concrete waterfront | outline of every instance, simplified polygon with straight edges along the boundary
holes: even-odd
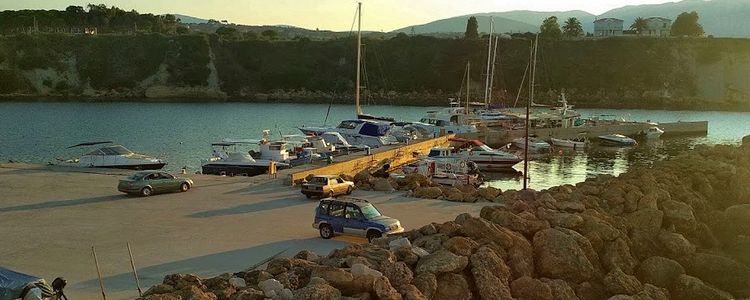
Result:
[[[229,177],[198,175],[186,175],[195,181],[195,187],[186,193],[163,194],[146,198],[130,197],[116,191],[117,180],[130,172],[112,170],[78,169],[22,164],[0,164],[0,264],[15,270],[51,279],[61,275],[68,280],[67,294],[72,299],[92,299],[101,297],[90,246],[95,246],[103,274],[108,299],[131,299],[137,296],[125,242],[132,245],[141,285],[145,288],[161,281],[164,275],[175,273],[193,273],[206,276],[239,271],[279,252],[288,257],[305,248],[323,254],[351,243],[365,243],[364,239],[338,237],[333,240],[322,240],[311,226],[314,207],[317,201],[305,199],[298,188],[285,186],[283,175],[273,181],[266,176],[246,177]],[[486,203],[461,203],[405,198],[398,194],[355,191],[354,196],[364,197],[372,202],[385,214],[399,219],[407,229],[414,229],[433,222],[445,222],[464,212],[477,214]]]

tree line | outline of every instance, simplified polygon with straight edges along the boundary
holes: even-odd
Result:
[[[164,15],[142,14],[134,10],[128,11],[113,6],[109,7],[103,4],[90,4],[85,7],[79,6],[69,6],[64,10],[36,10],[0,11],[0,32],[7,34],[33,31],[52,32],[68,32],[72,30],[83,28],[96,28],[98,33],[116,33],[139,32],[173,34],[186,32],[187,28],[179,24],[179,20],[173,15],[168,14]]]

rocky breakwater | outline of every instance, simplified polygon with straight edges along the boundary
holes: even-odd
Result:
[[[224,275],[208,279],[201,279],[191,275],[168,275],[162,284],[151,288],[142,299],[509,299],[644,299],[740,299],[750,297],[750,151],[750,145],[740,147],[723,146],[709,147],[698,146],[695,150],[670,160],[657,163],[651,168],[636,168],[619,177],[603,176],[572,186],[562,186],[543,191],[505,192],[503,205],[483,207],[479,216],[463,214],[448,222],[428,225],[402,234],[378,239],[371,244],[347,246],[321,258],[305,250],[292,258],[277,258],[270,261],[266,269]]]

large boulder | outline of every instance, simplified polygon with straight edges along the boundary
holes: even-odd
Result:
[[[685,203],[672,200],[667,200],[659,204],[661,209],[664,213],[664,218],[667,223],[671,225],[674,225],[678,232],[687,233],[692,232],[695,228],[697,223],[691,207]]]
[[[487,221],[482,218],[478,218],[467,216],[456,221],[461,225],[460,233],[465,236],[475,240],[487,239],[506,249],[512,247],[514,244],[513,238],[508,230],[488,221]]]
[[[432,199],[436,199],[442,196],[443,192],[442,191],[439,187],[419,187],[415,189],[414,190],[414,194],[413,192],[414,197],[419,198]]]
[[[469,300],[473,298],[468,282],[465,276],[461,274],[449,273],[441,274],[437,279],[437,287],[433,300]]]
[[[377,278],[376,278],[373,284],[373,288],[374,292],[378,299],[385,300],[400,300],[402,299],[401,295],[393,287],[390,283],[387,277],[382,276]]]
[[[536,233],[533,239],[533,243],[535,258],[535,266],[537,266],[537,270],[542,276],[555,279],[561,279],[577,283],[585,281],[592,278],[594,274],[594,268],[590,261],[586,258],[585,254],[576,241],[568,235],[557,229],[546,229]]]
[[[575,292],[579,299],[584,300],[597,300],[606,299],[607,295],[605,287],[600,283],[593,281],[588,281],[580,284],[575,287]]]
[[[509,284],[510,271],[502,259],[491,249],[487,247],[481,247],[470,257],[471,271],[478,295],[482,299],[511,299],[511,294]]]
[[[474,251],[479,247],[479,244],[475,241],[471,239],[464,237],[459,236],[455,236],[450,238],[443,243],[443,247],[449,251],[457,255],[466,256],[471,256]]]
[[[524,234],[525,236],[532,237],[537,231],[551,227],[547,221],[537,219],[532,213],[524,217],[514,214],[513,212],[495,207],[484,207],[481,211],[481,217],[508,229]]]
[[[560,279],[554,279],[542,278],[541,281],[549,286],[552,293],[552,300],[579,300],[579,298],[576,294],[574,289],[565,281]]]
[[[600,256],[600,261],[607,272],[617,269],[621,270],[627,274],[633,274],[637,261],[632,257],[630,249],[626,241],[621,238],[619,238],[611,242],[606,243]]]
[[[719,288],[735,295],[735,296],[744,298],[750,296],[750,269],[749,267],[730,258],[718,255],[701,253],[697,253],[682,260],[682,265],[685,269],[687,274],[694,276]]]
[[[732,225],[724,227],[733,235],[741,235],[750,236],[750,204],[743,204],[741,205],[736,205],[729,207],[725,210],[725,222]]]
[[[642,209],[626,215],[628,222],[629,227],[631,231],[638,231],[642,233],[648,237],[652,237],[656,236],[659,232],[662,225],[662,221],[664,213],[661,211],[654,209],[646,208],[648,209]]]
[[[681,234],[677,233],[669,232],[663,229],[658,236],[658,240],[664,252],[669,258],[678,259],[685,256],[695,253],[696,247]]]
[[[413,284],[427,299],[432,299],[435,294],[437,288],[437,284],[438,284],[436,275],[432,273],[420,273],[415,276],[413,280]]]
[[[428,298],[415,286],[411,284],[406,284],[401,286],[397,289],[400,294],[402,295],[402,299],[405,300],[428,300]]]
[[[668,289],[664,288],[657,287],[653,285],[649,284],[644,284],[642,290],[633,296],[634,300],[670,300],[670,295]]]
[[[488,201],[492,201],[496,198],[501,194],[501,190],[493,187],[487,187],[478,189],[476,192],[477,195],[483,199]]]
[[[329,300],[338,300],[342,299],[341,292],[335,288],[327,284],[325,280],[321,278],[317,277],[313,277],[307,286],[303,288],[294,291],[294,299],[306,299]]]
[[[641,262],[636,271],[636,276],[642,283],[656,285],[654,286],[670,289],[674,284],[676,279],[681,275],[685,274],[685,270],[678,262],[668,258],[656,256],[648,258]]]
[[[398,262],[394,263],[383,264],[381,267],[384,276],[389,279],[390,284],[394,287],[398,288],[402,285],[411,283],[413,278],[413,273],[407,264],[403,262]]]
[[[513,281],[510,286],[512,295],[515,298],[519,300],[553,300],[552,289],[545,283],[540,280],[525,276]]]
[[[607,274],[603,279],[603,283],[607,291],[611,294],[617,294],[634,295],[642,290],[642,285],[635,276],[630,275],[626,274],[619,269],[615,269]]]
[[[386,178],[377,178],[371,183],[373,191],[389,192],[391,192],[396,191],[395,190],[390,181]]]
[[[728,300],[735,298],[730,294],[712,287],[704,283],[698,278],[686,275],[680,275],[677,279],[673,290],[672,291],[672,299],[689,300]]]
[[[468,258],[464,256],[458,256],[446,250],[439,250],[420,259],[415,269],[416,273],[425,273],[425,272],[437,274],[444,273],[452,273],[461,272],[468,264]]]
[[[175,293],[183,298],[181,299],[202,300],[217,300],[216,295],[210,292],[206,292],[195,285],[192,285],[188,287],[180,290]]]

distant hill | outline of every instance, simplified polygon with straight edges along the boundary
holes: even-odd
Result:
[[[729,37],[746,37],[750,36],[750,22],[747,22],[747,17],[750,16],[750,0],[685,0],[680,2],[654,5],[649,5],[627,6],[606,12],[600,17],[614,17],[625,20],[625,26],[628,27],[636,17],[641,17],[660,16],[669,18],[673,20],[682,12],[696,11],[699,15],[701,23],[707,35],[711,35]]]
[[[478,17],[479,27],[480,32],[488,32],[489,27],[489,16],[494,17],[496,30],[500,32],[537,32],[542,21],[546,18],[553,15],[557,16],[561,25],[570,17],[576,17],[584,24],[584,30],[593,31],[593,21],[595,16],[589,13],[582,11],[548,12],[524,11],[511,11],[505,12],[481,13],[466,15],[434,21],[426,24],[405,27],[394,31],[395,32],[411,33],[413,28],[415,34],[452,33],[463,33],[466,28],[467,19],[472,16]]]
[[[598,16],[582,11],[547,12],[527,11],[519,11],[484,13],[465,15],[436,21],[420,25],[409,26],[393,31],[398,32],[410,33],[413,27],[416,34],[464,33],[467,19],[471,16],[478,16],[480,31],[487,32],[488,21],[485,17],[494,16],[497,24],[496,28],[502,32],[537,32],[543,19],[553,15],[557,16],[561,26],[568,17],[576,17],[581,21],[584,31],[593,32],[593,21],[597,18],[612,17],[624,20],[626,29],[636,17],[644,17],[659,16],[669,18],[673,20],[682,12],[697,11],[700,17],[700,22],[703,26],[707,35],[711,35],[727,37],[750,37],[750,22],[747,22],[747,18],[750,14],[750,0],[686,0],[679,2],[671,2],[662,4],[627,6],[611,10]]]
[[[180,20],[180,23],[187,24],[197,24],[208,23],[208,20],[191,16],[184,15],[178,14],[174,14],[175,17]]]

